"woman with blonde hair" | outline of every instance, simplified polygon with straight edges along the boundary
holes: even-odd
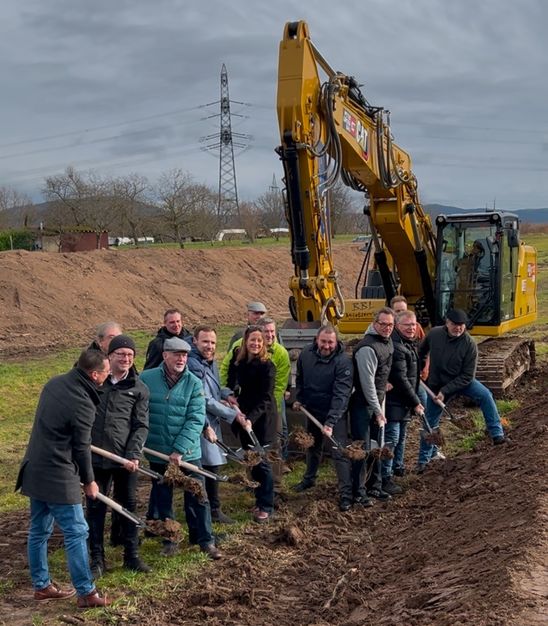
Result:
[[[240,409],[245,415],[262,446],[272,445],[274,441],[277,416],[276,402],[274,397],[275,367],[269,357],[261,329],[255,325],[246,328],[241,346],[235,350],[228,368],[228,386],[235,391]],[[261,523],[268,521],[273,511],[274,493],[272,469],[267,460],[262,458],[260,463],[251,469],[252,478],[260,484],[255,490],[256,505],[253,511],[254,521]],[[252,442],[247,432],[235,421],[233,426],[239,433],[243,448],[252,448]]]

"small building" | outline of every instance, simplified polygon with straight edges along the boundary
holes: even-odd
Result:
[[[80,230],[76,231],[67,231],[60,234],[60,252],[72,252],[89,251],[99,249],[109,249],[109,244],[108,233],[106,230],[99,233],[89,230]]]

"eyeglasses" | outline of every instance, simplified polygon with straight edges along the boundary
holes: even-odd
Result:
[[[133,352],[119,352],[115,351],[111,354],[113,354],[119,358],[133,358],[134,355]]]
[[[392,328],[394,327],[394,323],[375,322],[376,324],[382,328]]]

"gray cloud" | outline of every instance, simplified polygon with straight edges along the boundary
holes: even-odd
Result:
[[[370,103],[390,108],[396,141],[412,155],[424,200],[476,208],[492,201],[505,208],[546,206],[547,182],[545,159],[548,129],[545,106],[547,99],[547,45],[544,30],[548,17],[548,6],[541,0],[497,0],[446,2],[439,0],[375,0],[334,4],[323,0],[297,7],[290,0],[223,3],[219,0],[191,3],[180,0],[96,0],[92,3],[75,0],[4,0],[0,9],[0,79],[4,93],[0,129],[0,184],[13,185],[38,197],[44,177],[71,164],[81,169],[96,168],[115,175],[135,171],[153,178],[174,166],[189,170],[198,181],[217,187],[218,166],[214,158],[200,150],[200,136],[217,133],[218,119],[200,120],[219,111],[214,107],[198,108],[219,98],[219,75],[222,62],[228,67],[231,99],[251,103],[251,107],[232,106],[250,118],[233,120],[235,131],[254,135],[250,148],[238,157],[236,165],[240,195],[252,198],[264,192],[275,175],[281,179],[281,166],[273,150],[279,141],[275,108],[278,47],[286,20],[307,19],[315,44],[335,69],[357,76]]]

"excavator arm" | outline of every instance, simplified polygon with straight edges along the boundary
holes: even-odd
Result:
[[[420,304],[430,317],[434,315],[433,277],[436,264],[434,235],[430,219],[421,206],[409,155],[392,142],[388,112],[367,102],[354,78],[334,71],[315,47],[310,38],[307,24],[301,21],[286,24],[280,46],[277,105],[281,144],[277,150],[284,165],[287,199],[287,217],[290,227],[294,273],[290,283],[292,316],[299,322],[329,321],[339,326],[343,332],[360,332],[380,301],[346,300],[346,307],[339,289],[337,273],[333,264],[329,205],[330,191],[340,177],[351,188],[364,193],[373,238],[375,262],[381,277],[385,295],[389,300],[399,286],[410,302]]]

